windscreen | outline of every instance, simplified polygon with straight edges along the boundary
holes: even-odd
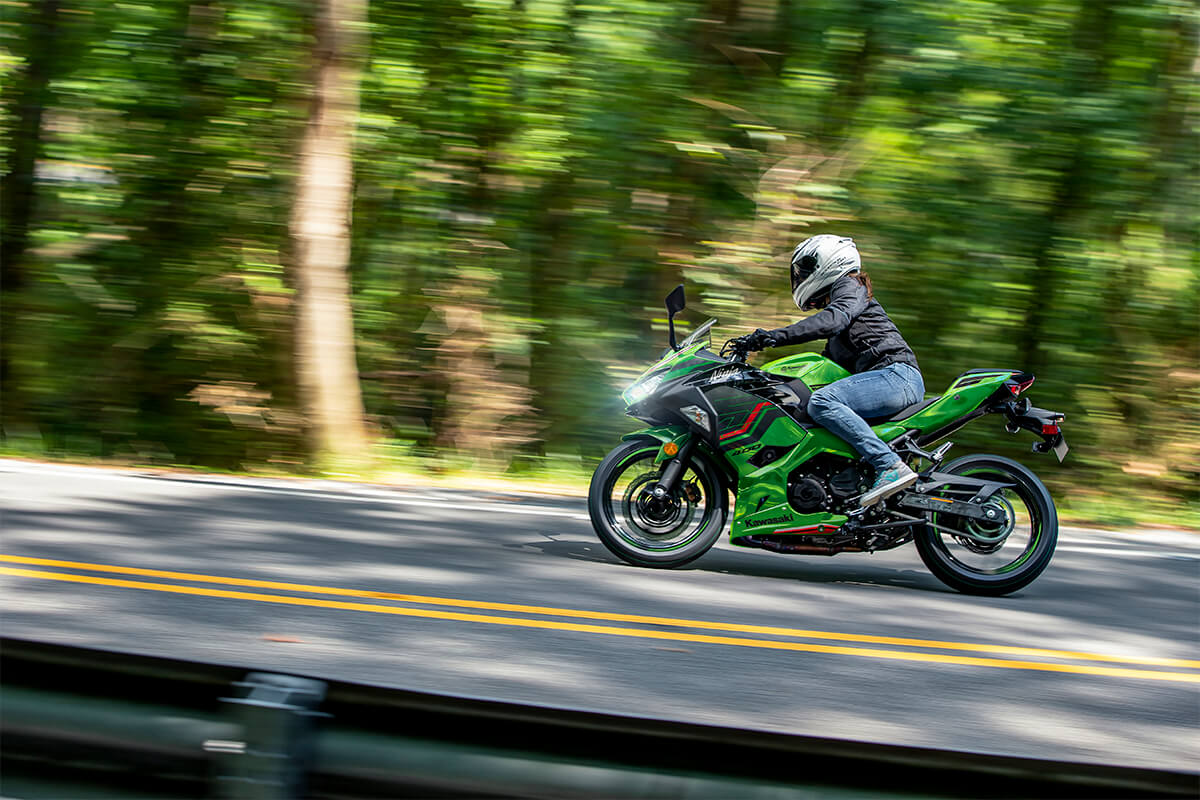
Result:
[[[694,331],[684,340],[678,345],[681,350],[695,343],[705,337],[717,320],[715,319],[709,319]]]

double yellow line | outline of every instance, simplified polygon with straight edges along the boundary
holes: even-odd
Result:
[[[17,567],[0,567],[0,573],[18,577],[299,606],[649,639],[985,667],[1094,675],[1145,680],[1200,683],[1200,672],[1177,670],[1200,670],[1200,661],[1166,658],[1126,656],[1015,646],[916,639],[603,612],[414,595],[230,577],[0,554],[0,562],[102,574],[98,575]],[[327,599],[305,595],[326,595],[387,601],[398,605]],[[189,583],[276,590],[293,594],[273,594],[214,587]],[[141,581],[103,575],[125,575],[188,582],[184,584]],[[534,616],[503,616],[442,610],[446,607]],[[634,627],[568,622],[561,618],[574,618],[649,627]],[[894,649],[814,643],[826,641],[916,649]],[[695,632],[706,630],[774,638],[717,635]],[[1164,668],[1152,669],[1099,665],[1094,662]],[[988,656],[959,654],[972,652],[992,654]]]

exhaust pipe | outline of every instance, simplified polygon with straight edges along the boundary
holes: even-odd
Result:
[[[747,536],[740,540],[746,544],[779,553],[811,554],[832,556],[842,552],[865,552],[862,548],[855,545],[821,545],[806,543],[782,541],[751,536]]]

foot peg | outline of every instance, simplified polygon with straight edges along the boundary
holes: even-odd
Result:
[[[946,442],[931,451],[927,451],[919,447],[910,441],[905,441],[896,449],[898,453],[902,452],[906,452],[914,456],[927,460],[931,463],[931,467],[936,467],[944,458],[948,450],[953,446],[953,442]]]
[[[948,450],[953,446],[953,442],[945,442],[934,450],[928,454],[929,459],[936,464],[941,462],[944,458]]]

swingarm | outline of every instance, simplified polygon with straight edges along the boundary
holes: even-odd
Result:
[[[904,500],[916,496],[921,497],[922,501],[932,500],[936,503],[956,503],[972,507],[982,505],[1000,489],[1013,487],[1011,483],[985,480],[959,475],[934,471],[921,473],[921,480],[912,486],[910,490],[902,495]],[[963,500],[947,500],[943,498],[926,496],[935,489],[942,492],[962,496]],[[917,506],[934,510],[943,510],[939,504],[932,506]],[[968,514],[964,510],[959,514]]]
[[[976,503],[974,497],[969,501],[965,501],[919,494],[910,491],[900,498],[899,505],[907,508],[953,515],[990,522],[996,522],[1000,514],[995,508],[985,507]]]
[[[1010,522],[1005,511],[1006,503],[989,502],[998,491],[1015,486],[1011,483],[987,480],[931,471],[921,475],[923,479],[896,499],[897,507],[978,521],[986,526],[1008,526]],[[995,538],[974,533],[966,526],[952,530],[923,519],[924,524],[954,535],[978,541],[984,544],[995,544]]]

